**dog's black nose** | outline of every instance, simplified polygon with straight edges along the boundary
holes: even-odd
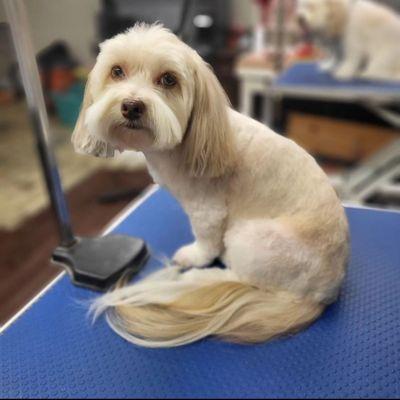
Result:
[[[138,100],[124,100],[122,103],[121,108],[121,112],[124,118],[125,118],[132,121],[137,120],[142,117],[145,111],[146,107],[145,105],[142,101]]]

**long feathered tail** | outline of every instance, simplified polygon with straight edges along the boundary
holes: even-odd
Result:
[[[280,335],[294,332],[306,326],[316,319],[324,309],[324,305],[294,295],[286,291],[274,290],[263,291],[241,282],[237,278],[231,271],[216,268],[208,269],[194,269],[184,273],[173,266],[154,274],[140,283],[118,289],[101,297],[92,304],[92,311],[96,318],[105,311],[108,322],[115,332],[132,343],[147,347],[171,347],[184,345],[212,335],[229,341],[241,343],[259,343]]]

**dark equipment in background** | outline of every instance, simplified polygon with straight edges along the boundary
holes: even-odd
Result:
[[[155,23],[160,22],[179,36],[189,45],[198,51],[201,56],[212,65],[218,54],[226,45],[229,31],[231,16],[231,0],[225,0],[124,0],[103,0],[101,11],[98,16],[99,41],[107,39],[131,27],[137,22]]]
[[[7,15],[17,56],[24,89],[27,99],[33,130],[36,140],[37,149],[49,195],[58,226],[60,238],[60,244],[53,253],[52,260],[66,269],[70,274],[74,283],[80,286],[98,290],[105,290],[112,286],[120,278],[138,271],[143,265],[148,256],[147,248],[143,240],[131,237],[116,235],[108,235],[97,238],[81,238],[74,235],[66,202],[62,187],[57,165],[53,150],[45,104],[38,68],[33,49],[26,10],[22,0],[4,0]]]
[[[103,0],[101,12],[98,16],[99,39],[102,41],[122,32],[131,27],[137,22],[154,23],[158,21],[163,23],[167,27],[177,34],[181,33],[185,22],[188,9],[190,2],[185,0],[154,0],[150,1],[144,0]]]

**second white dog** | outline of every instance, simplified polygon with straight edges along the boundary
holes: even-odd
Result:
[[[337,79],[349,79],[355,77],[377,80],[395,80],[400,79],[400,16],[388,7],[369,0],[298,0],[298,7],[297,14],[300,21],[318,36],[333,43],[341,42],[342,60],[338,60],[334,53],[330,64]]]
[[[82,111],[73,135],[73,142],[77,151],[98,155],[112,155],[116,149],[143,151],[154,180],[168,188],[178,199],[189,216],[196,240],[178,250],[173,259],[179,267],[166,268],[143,282],[114,291],[100,298],[93,306],[97,314],[107,310],[110,324],[120,334],[133,343],[153,347],[181,345],[212,335],[244,343],[260,342],[302,328],[316,319],[327,305],[336,299],[344,275],[348,252],[348,229],[344,211],[327,178],[311,156],[293,142],[273,132],[263,125],[232,110],[217,79],[198,54],[163,27],[140,25],[101,44],[101,51],[88,82]],[[228,268],[192,269],[184,273],[181,267],[205,267],[219,256]]]

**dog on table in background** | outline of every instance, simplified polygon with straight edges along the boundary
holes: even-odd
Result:
[[[393,80],[400,79],[400,16],[384,5],[368,0],[298,0],[297,15],[299,23],[306,31],[311,31],[314,36],[324,43],[331,53],[331,58],[321,65],[323,69],[331,70],[336,78],[345,80],[357,77],[366,79],[379,80]]]
[[[98,299],[92,306],[96,316],[106,311],[110,325],[122,336],[135,344],[151,347],[165,347],[183,345],[211,335],[239,343],[257,343],[305,327],[317,318],[327,305],[335,301],[344,276],[348,252],[348,226],[344,211],[328,179],[312,157],[293,142],[275,133],[265,126],[233,110],[221,86],[210,68],[197,53],[160,25],[149,26],[141,24],[103,43],[96,64],[89,76],[82,109],[72,139],[76,151],[99,156],[113,156],[115,151],[134,150],[143,152],[154,180],[168,189],[180,202],[190,219],[195,241],[180,248],[173,257],[173,265],[136,284],[115,290]],[[224,261],[226,269],[201,267],[210,266],[217,257]]]

